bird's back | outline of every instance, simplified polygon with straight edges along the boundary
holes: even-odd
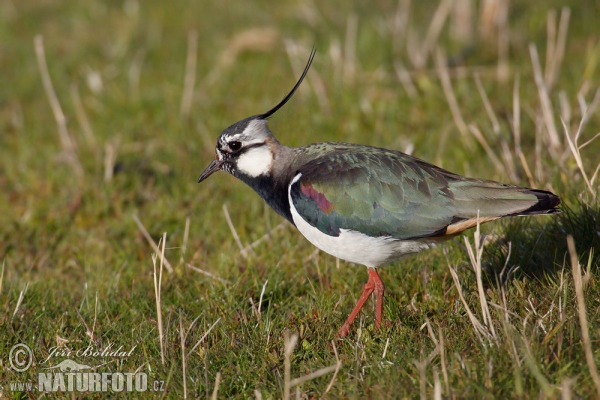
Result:
[[[290,189],[290,200],[297,211],[308,223],[328,235],[338,235],[341,229],[353,230],[374,237],[389,237],[399,239],[407,239],[454,234],[475,225],[477,216],[484,222],[506,216],[556,213],[560,199],[552,193],[480,179],[465,178],[403,153],[387,149],[343,143],[318,143],[294,149],[295,157],[288,174],[301,175]]]

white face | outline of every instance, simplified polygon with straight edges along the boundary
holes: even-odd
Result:
[[[273,154],[270,149],[267,140],[271,135],[266,126],[266,120],[251,120],[242,133],[238,133],[231,135],[224,134],[219,140],[221,147],[217,152],[219,159],[231,158],[233,166],[233,171],[228,171],[234,174],[238,173],[243,174],[253,178],[268,174],[271,169],[273,161]]]
[[[271,169],[273,158],[271,151],[266,144],[250,148],[240,155],[237,161],[237,168],[239,172],[254,178],[262,175],[266,175]]]

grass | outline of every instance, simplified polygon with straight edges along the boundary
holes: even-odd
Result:
[[[1,31],[0,148],[0,304],[0,383],[5,395],[17,398],[39,397],[36,391],[9,391],[12,382],[37,382],[38,373],[68,357],[48,358],[53,349],[134,349],[129,357],[71,357],[80,363],[98,367],[98,371],[144,372],[161,383],[165,397],[258,398],[541,397],[586,398],[600,395],[598,372],[600,215],[598,195],[600,140],[593,140],[600,127],[598,4],[593,1],[511,3],[504,20],[500,11],[487,20],[470,1],[460,14],[449,2],[381,2],[375,3],[258,2],[232,5],[124,1],[120,2],[5,1],[0,6]],[[199,186],[194,181],[213,156],[216,136],[230,123],[271,108],[294,83],[313,44],[319,51],[306,83],[269,124],[281,142],[293,146],[328,140],[355,142],[407,151],[458,173],[551,190],[561,195],[563,214],[483,225],[480,239],[472,233],[429,252],[397,263],[380,271],[387,288],[382,331],[375,332],[372,314],[362,312],[346,340],[335,336],[366,280],[366,270],[316,251],[296,230],[273,213],[252,190],[221,172]],[[34,365],[22,374],[9,367],[10,348],[21,342],[33,350]]]

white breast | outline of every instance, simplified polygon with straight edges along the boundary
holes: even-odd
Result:
[[[341,228],[339,236],[330,236],[309,224],[297,211],[291,199],[291,186],[300,179],[302,174],[297,174],[288,188],[288,199],[293,220],[299,230],[313,245],[330,254],[341,259],[371,267],[376,267],[389,263],[402,257],[434,247],[440,240],[426,238],[410,240],[400,240],[388,237],[371,237],[360,232]]]

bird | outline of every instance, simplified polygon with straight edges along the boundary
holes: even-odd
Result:
[[[314,143],[299,147],[288,147],[278,141],[267,125],[268,119],[289,101],[307,75],[316,53],[314,47],[303,72],[291,91],[269,111],[242,119],[223,130],[217,138],[215,157],[197,179],[199,184],[217,171],[226,171],[252,188],[273,210],[292,224],[310,242],[321,250],[338,258],[368,267],[368,279],[359,300],[338,332],[340,338],[347,336],[352,324],[371,295],[375,296],[375,329],[379,331],[382,321],[384,285],[376,269],[402,258],[431,248],[477,225],[505,217],[560,213],[560,197],[550,192],[483,179],[465,177],[448,171],[413,156],[394,150],[357,144],[333,142]]]

